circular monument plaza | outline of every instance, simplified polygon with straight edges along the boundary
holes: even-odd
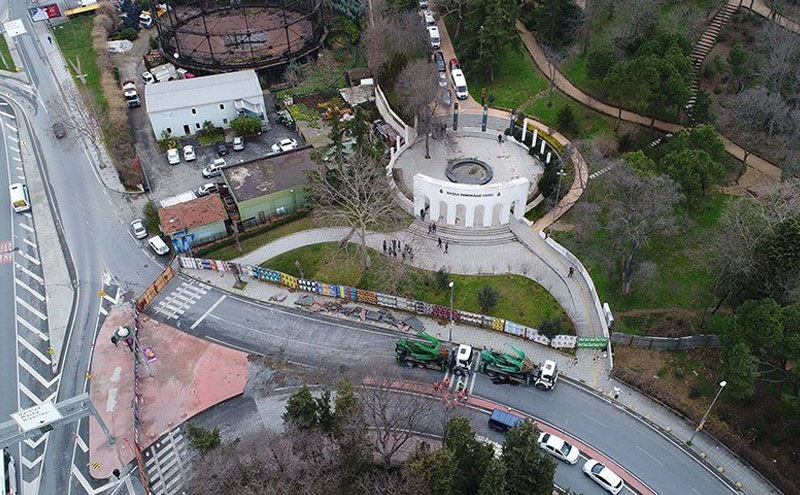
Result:
[[[397,156],[393,165],[397,186],[414,202],[414,212],[418,217],[423,209],[426,219],[460,227],[486,227],[507,224],[511,216],[522,219],[526,206],[537,193],[536,185],[544,170],[544,164],[537,158],[528,153],[528,148],[504,136],[501,143],[496,132],[449,132],[445,139],[430,139],[430,159],[425,159],[425,138],[419,138]]]

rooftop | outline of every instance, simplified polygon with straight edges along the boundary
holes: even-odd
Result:
[[[161,228],[165,234],[170,235],[178,231],[210,224],[218,221],[227,219],[228,215],[220,198],[219,194],[210,194],[210,195],[186,202],[179,203],[171,206],[162,207],[158,211]]]
[[[263,93],[256,73],[253,69],[240,71],[151,84],[145,85],[145,94],[148,113],[161,112],[195,106],[199,106],[230,101],[234,99],[258,96]]]
[[[316,165],[311,159],[310,155],[312,148],[307,147],[300,149],[237,165],[230,166],[222,170],[232,195],[237,203],[295,187],[300,187],[306,184],[305,170],[313,169]]]

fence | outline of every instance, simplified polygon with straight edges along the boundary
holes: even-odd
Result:
[[[611,343],[618,345],[624,345],[645,348],[652,350],[674,350],[704,348],[711,348],[716,349],[720,347],[719,339],[717,335],[698,335],[676,338],[655,337],[631,335],[614,331],[611,336]]]
[[[289,288],[346,300],[385,307],[427,316],[442,320],[448,320],[452,317],[450,308],[426,302],[409,299],[346,286],[295,277],[278,271],[251,265],[242,265],[230,262],[180,256],[179,261],[182,268],[233,272],[237,270],[241,274],[262,282],[279,284]],[[551,339],[537,330],[505,319],[453,309],[452,314],[453,321],[489,329],[511,335],[555,348],[595,347],[607,345],[608,339],[580,339],[573,335],[557,335]]]

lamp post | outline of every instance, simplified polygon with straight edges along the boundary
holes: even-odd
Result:
[[[554,208],[558,205],[560,197],[560,192],[562,177],[566,175],[565,171],[561,167],[557,173],[558,177],[557,194],[555,200]]]
[[[454,322],[454,311],[453,304],[454,286],[454,282],[450,281],[448,285],[450,289],[450,315],[449,338],[449,342],[453,341],[452,337],[452,333]]]
[[[699,424],[693,433],[687,444],[691,445],[694,438],[697,433],[702,429],[707,418],[710,412],[725,386],[727,385],[726,381],[721,381],[719,384],[719,389],[707,410],[703,416]]]

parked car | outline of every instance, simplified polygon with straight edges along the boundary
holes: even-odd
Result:
[[[197,188],[196,194],[200,197],[206,196],[210,194],[219,192],[219,186],[215,183],[207,183]]]
[[[428,30],[430,41],[430,45],[432,49],[437,50],[441,47],[441,40],[439,31],[437,26],[428,26]]]
[[[615,495],[619,493],[624,487],[624,483],[622,479],[612,471],[598,461],[593,459],[590,459],[584,464],[582,469],[584,473],[606,490]]]
[[[444,56],[442,52],[440,51],[435,51],[433,57],[435,62],[437,66],[439,72],[445,72],[446,70],[446,65]]]
[[[153,250],[159,255],[164,255],[169,253],[169,248],[162,238],[158,235],[148,238],[148,243]]]
[[[216,150],[219,156],[223,156],[227,155],[228,151],[228,147],[227,143],[221,143],[216,146]]]
[[[179,164],[180,162],[180,156],[178,150],[174,148],[170,148],[172,149],[168,149],[167,153],[168,163],[171,165]]]
[[[456,58],[452,58],[449,62],[449,67],[452,72],[454,69],[458,69],[460,68],[458,59]]]
[[[428,10],[424,12],[424,19],[427,27],[428,26],[434,26],[436,25],[436,21],[433,12],[429,10]]]
[[[238,137],[238,136],[233,138],[233,140],[232,147],[234,151],[242,151],[244,148],[244,142],[243,137]]]
[[[192,161],[196,159],[196,155],[195,153],[194,146],[191,145],[187,145],[183,147],[183,152],[184,160],[187,161]]]
[[[215,159],[213,163],[203,169],[202,174],[205,178],[209,178],[221,175],[221,170],[227,165],[224,159],[218,158],[220,159]]]
[[[443,88],[447,87],[448,83],[447,76],[445,72],[438,72],[439,78],[438,82],[439,86]]]
[[[273,144],[271,148],[273,152],[278,153],[290,151],[296,149],[298,146],[297,140],[290,138],[284,138],[277,142],[278,143]]]
[[[580,454],[579,450],[564,440],[559,437],[549,433],[541,433],[538,440],[539,445],[542,450],[561,460],[562,460],[572,465],[577,464]]]
[[[452,93],[450,89],[444,89],[442,93],[442,104],[447,107],[450,107],[452,103]]]
[[[52,127],[54,133],[56,137],[56,138],[61,139],[65,137],[66,133],[66,128],[62,122],[55,122]]]
[[[418,0],[418,4],[419,8],[427,8],[428,6],[428,0]]]
[[[455,94],[458,99],[467,99],[469,96],[466,80],[463,73],[460,69],[457,68],[451,71],[451,77],[453,85],[455,90]]]
[[[142,239],[147,237],[147,231],[145,227],[143,219],[139,218],[133,220],[130,224],[131,228],[133,234],[136,239]]]

